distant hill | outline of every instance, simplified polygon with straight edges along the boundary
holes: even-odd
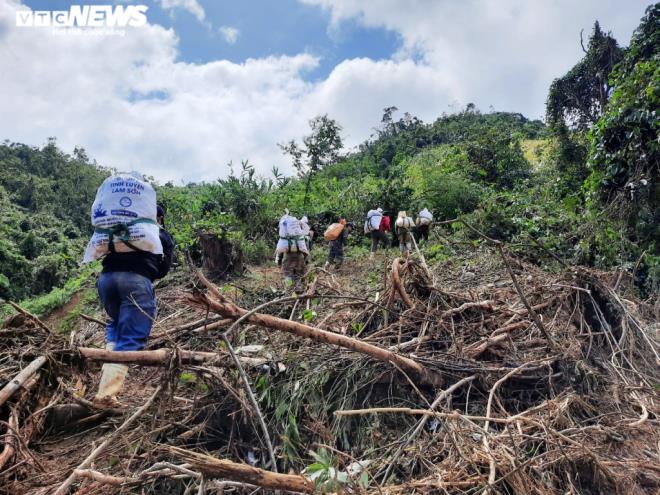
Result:
[[[98,186],[110,172],[89,160],[83,149],[76,149],[72,157],[58,149],[54,140],[50,140],[47,145],[40,148],[6,142],[0,146],[0,298],[19,299],[47,292],[60,285],[76,272],[80,259],[81,250],[90,231],[89,218],[89,209]]]

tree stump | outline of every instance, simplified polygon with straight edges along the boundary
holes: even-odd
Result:
[[[224,279],[233,274],[240,274],[244,271],[243,260],[243,254],[239,245],[228,240],[225,235],[219,235],[212,233],[201,233],[198,236],[202,254],[202,269],[211,277]]]

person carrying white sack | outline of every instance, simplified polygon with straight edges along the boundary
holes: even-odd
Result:
[[[399,211],[395,225],[395,232],[399,241],[399,246],[401,254],[404,256],[408,255],[412,247],[412,230],[414,226],[414,222],[412,218],[407,216],[406,211]]]
[[[364,233],[371,236],[370,259],[373,259],[378,248],[379,243],[383,248],[387,248],[389,241],[387,234],[390,230],[389,217],[383,214],[383,209],[379,207],[368,211],[364,226]]]
[[[282,272],[284,279],[294,286],[294,290],[298,288],[306,272],[306,261],[309,253],[301,225],[299,220],[289,214],[288,210],[285,210],[285,214],[280,218],[279,225],[279,238],[276,249],[276,261],[278,265],[282,267]]]
[[[156,194],[151,185],[143,180],[140,174],[134,172],[130,174],[120,174],[107,178],[99,188],[91,212],[91,217],[94,233],[87,247],[83,262],[89,262],[102,258],[103,269],[97,281],[98,295],[109,317],[106,329],[106,349],[114,351],[134,351],[143,349],[149,336],[156,313],[156,301],[152,284],[155,279],[165,277],[171,265],[174,244],[170,235],[159,224],[163,224],[164,210],[156,205]],[[128,370],[128,366],[116,363],[105,363],[103,367],[98,391],[93,402],[97,408],[119,408],[123,405],[116,398],[122,389]]]
[[[426,208],[425,208],[419,212],[415,222],[416,226],[415,232],[417,236],[417,240],[421,246],[423,240],[428,244],[430,229],[433,222],[433,216],[431,212]]]

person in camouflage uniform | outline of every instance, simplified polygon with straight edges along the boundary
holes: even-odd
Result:
[[[344,253],[344,248],[348,243],[348,237],[353,228],[353,224],[349,222],[345,226],[338,238],[329,242],[329,249],[328,264],[334,265],[335,269],[339,269],[343,263]],[[346,219],[340,219],[339,223],[345,223]]]

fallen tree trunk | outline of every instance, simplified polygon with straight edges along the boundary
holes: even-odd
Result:
[[[351,337],[323,330],[300,323],[265,314],[255,313],[248,315],[248,311],[237,306],[225,298],[218,301],[198,292],[198,294],[185,294],[186,301],[199,307],[208,308],[225,317],[235,319],[247,315],[246,320],[253,324],[321,342],[345,348],[355,352],[365,354],[377,360],[390,363],[403,370],[412,373],[424,383],[432,385],[439,385],[443,382],[440,374],[428,369],[416,361],[388,350]],[[211,284],[207,280],[204,284]]]
[[[394,286],[404,302],[411,310],[415,306],[409,295],[406,292],[400,277],[400,258],[395,258],[392,264],[392,276],[393,286]]]
[[[176,355],[182,364],[193,365],[199,365],[211,363],[218,365],[223,365],[230,366],[230,361],[229,357],[215,352],[204,352],[180,350],[176,353],[172,350],[168,349],[163,349],[143,351],[111,351],[93,348],[79,347],[78,351],[83,358],[95,361],[100,361],[108,363],[128,363],[149,366],[167,366]],[[255,358],[240,356],[239,358],[242,364],[249,366],[257,367],[269,362],[264,358]]]
[[[300,475],[282,474],[260,469],[249,465],[213,457],[188,450],[175,447],[166,447],[168,451],[178,456],[190,464],[195,470],[201,472],[206,478],[220,478],[252,484],[266,489],[277,490],[283,490],[310,494],[315,492],[315,484],[310,480]]]
[[[32,361],[29,365],[20,372],[16,377],[6,384],[0,392],[0,406],[2,405],[18,390],[47,362],[47,358],[44,356],[40,356]]]

